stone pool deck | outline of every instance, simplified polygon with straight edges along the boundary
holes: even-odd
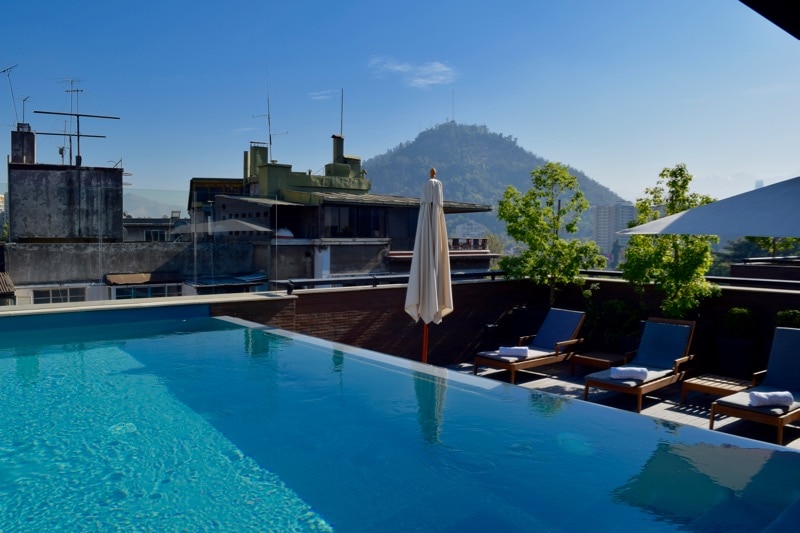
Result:
[[[681,405],[681,384],[678,383],[653,392],[644,398],[641,415],[708,429],[711,404],[717,396],[694,392],[689,392],[685,404]],[[575,375],[570,375],[570,365],[566,363],[557,363],[552,365],[539,367],[532,371],[517,371],[517,385],[524,387],[582,400],[584,388],[584,377],[592,370],[576,368]],[[723,416],[718,416],[713,430],[770,443],[776,443],[776,427]],[[636,412],[636,400],[634,396],[595,389],[591,389],[588,401],[632,412]],[[787,425],[784,430],[784,447],[800,450],[800,426]],[[479,375],[505,381],[509,378],[504,370],[482,369]],[[465,363],[449,367],[450,370],[468,373],[472,373],[472,365]]]

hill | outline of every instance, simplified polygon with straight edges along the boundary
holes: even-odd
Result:
[[[148,196],[149,191],[145,190],[141,190],[137,193],[125,192],[123,195],[123,209],[126,215],[136,218],[156,218],[169,217],[173,211],[179,211],[183,213],[182,216],[187,216],[186,211],[186,202],[185,198],[188,198],[188,192],[183,192],[179,193],[182,198],[178,198],[178,193],[170,194],[173,191],[156,191],[163,202]]]
[[[435,167],[445,186],[445,198],[449,200],[492,205],[496,212],[481,214],[448,216],[448,227],[452,235],[457,225],[470,221],[483,225],[492,234],[505,235],[505,224],[496,217],[497,205],[506,187],[511,185],[524,192],[531,187],[530,171],[547,163],[545,159],[522,148],[513,137],[491,132],[484,126],[458,124],[451,121],[421,132],[415,140],[400,145],[383,154],[364,161],[362,165],[367,171],[374,193],[408,196],[419,196],[423,181],[428,178],[428,168]],[[570,167],[570,172],[577,177],[581,188],[591,206],[616,204],[626,200],[579,171]],[[583,214],[579,236],[591,239],[593,214],[590,210]]]

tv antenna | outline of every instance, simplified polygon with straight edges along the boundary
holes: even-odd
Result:
[[[268,138],[269,156],[270,160],[276,161],[273,152],[272,135],[284,135],[290,133],[287,131],[273,134],[271,128],[271,114],[270,103],[269,84],[267,78],[267,111],[266,115],[253,115],[253,119],[254,118],[266,117]]]
[[[30,98],[31,97],[27,96],[21,99],[22,103],[22,121],[24,124],[25,120],[25,105],[26,101],[30,99]]]
[[[75,161],[76,166],[80,167],[82,162],[82,158],[80,150],[80,141],[81,137],[101,138],[106,138],[102,135],[81,134],[80,129],[80,117],[107,119],[118,119],[120,117],[110,116],[75,113],[44,111],[34,110],[35,113],[76,117],[76,134],[59,132],[60,133],[43,132],[36,132],[43,135],[68,135],[70,139],[70,164],[72,164],[72,138],[73,136],[77,138],[77,155]]]
[[[13,88],[10,77],[10,73],[12,69],[17,67],[19,65],[14,65],[1,70],[0,69],[0,73],[6,74],[8,80],[12,101],[14,107],[15,117],[16,122],[19,122],[17,113],[16,102],[14,98]]]

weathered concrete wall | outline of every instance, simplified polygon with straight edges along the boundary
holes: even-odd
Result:
[[[198,276],[227,275],[258,271],[265,271],[271,279],[314,278],[315,252],[322,241],[311,241],[293,244],[279,243],[277,248],[278,270],[275,276],[275,245],[234,241],[220,242],[203,241],[196,244],[189,242],[131,242],[98,244],[94,243],[11,243],[3,248],[6,269],[16,285],[100,281],[109,273],[156,272],[177,273],[188,279],[195,275],[195,269]],[[371,245],[330,244],[331,275],[370,272],[384,271],[383,259],[389,247],[381,241]]]
[[[388,242],[384,243],[377,243],[370,245],[333,245],[330,247],[331,253],[331,266],[332,274],[358,274],[379,272],[383,272],[387,271],[384,259],[389,250]]]
[[[253,271],[253,247],[248,243],[204,243],[178,242],[174,243],[132,242],[128,243],[111,243],[102,245],[74,243],[52,244],[13,243],[5,246],[6,269],[16,285],[100,281],[107,273],[164,272],[174,272],[191,279],[196,267],[198,276],[239,274]]]
[[[384,259],[389,249],[388,239],[373,239],[369,242],[352,239],[317,239],[311,240],[295,239],[278,242],[277,251],[274,245],[269,245],[269,251],[260,250],[257,255],[259,268],[271,273],[275,268],[274,254],[277,253],[278,261],[278,271],[274,275],[270,274],[271,279],[311,278],[316,277],[314,267],[318,252],[327,248],[330,258],[330,275],[360,274],[386,271]],[[264,260],[269,260],[269,268],[263,268]]]
[[[11,242],[30,241],[44,242],[63,241],[83,242],[102,239],[107,242],[119,242],[123,241],[122,168],[79,168],[54,165],[34,165],[10,164],[8,200],[9,216],[9,238]]]

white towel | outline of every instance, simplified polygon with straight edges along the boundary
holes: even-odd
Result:
[[[499,349],[499,355],[504,356],[527,357],[528,353],[528,348],[525,346],[519,346],[505,347],[501,346]]]
[[[646,368],[640,367],[610,367],[610,377],[613,379],[627,379],[646,380],[648,372]]]
[[[794,401],[793,395],[787,391],[780,391],[764,392],[754,391],[749,393],[750,401],[750,405],[755,407],[778,406],[791,406]]]

